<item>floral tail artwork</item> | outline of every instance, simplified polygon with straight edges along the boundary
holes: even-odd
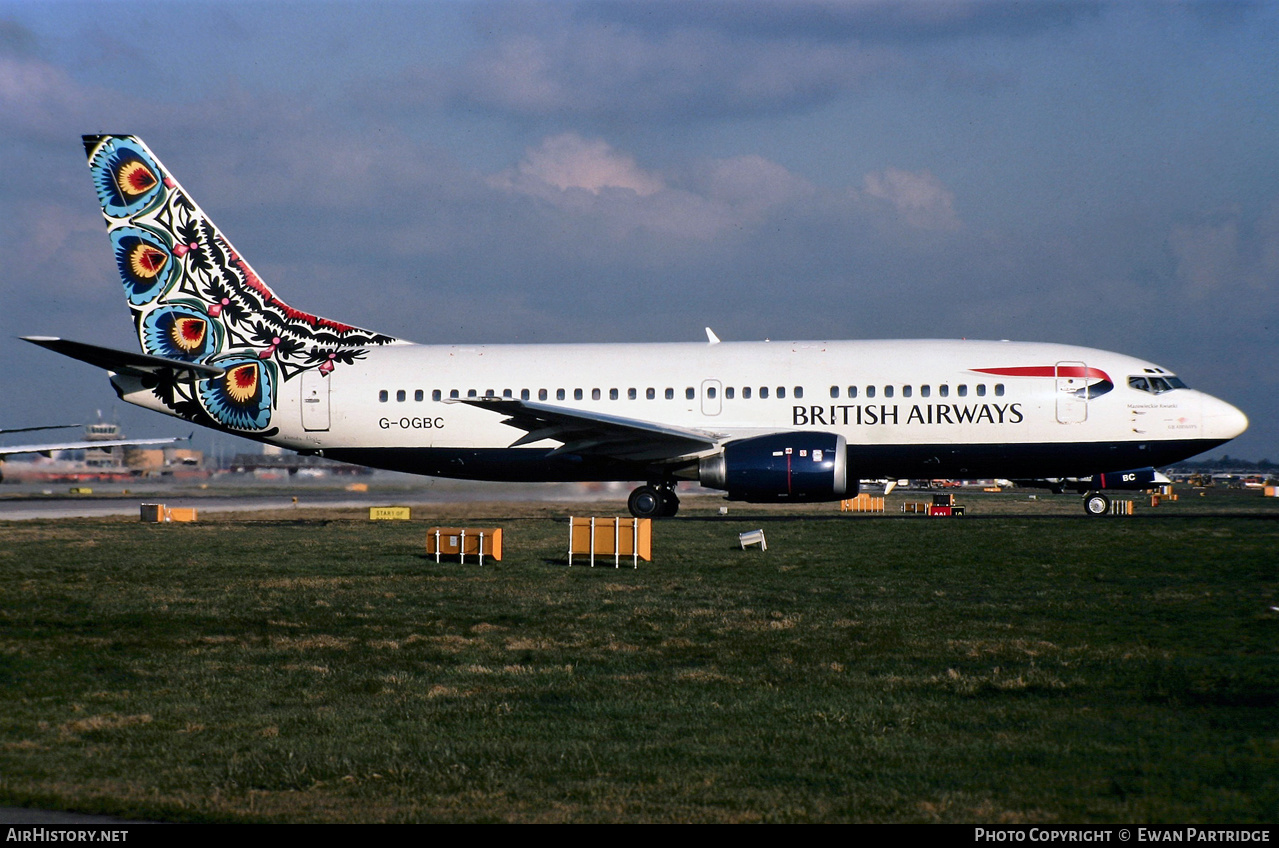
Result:
[[[197,372],[161,372],[150,378],[147,387],[175,415],[203,425],[256,438],[268,438],[278,432],[271,424],[282,385],[311,370],[326,378],[334,369],[363,358],[371,347],[395,343],[395,338],[304,313],[285,304],[259,277],[140,139],[133,136],[91,135],[83,138],[99,202],[106,220],[116,264],[143,352],[148,355],[221,368],[220,376],[200,378]]]

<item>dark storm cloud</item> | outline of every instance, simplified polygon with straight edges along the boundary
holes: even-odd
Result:
[[[763,32],[745,35],[696,13],[687,24],[677,16],[661,25],[587,13],[568,8],[534,7],[527,16],[515,16],[509,8],[483,21],[488,30],[483,44],[459,66],[423,65],[410,69],[389,87],[359,91],[358,101],[381,108],[389,104],[431,106],[444,103],[524,116],[633,116],[673,123],[691,118],[762,114],[804,108],[828,101],[900,61],[892,52],[796,29],[792,35]]]
[[[752,0],[710,0],[694,3],[666,0],[642,3],[592,0],[573,5],[575,18],[625,24],[654,32],[673,27],[699,27],[762,39],[800,39],[816,41],[903,42],[965,38],[976,35],[1025,36],[1092,19],[1101,12],[1103,4],[1081,0],[1002,0],[998,2],[963,0],[801,0],[797,2],[756,2]]]
[[[986,67],[983,61],[938,63],[909,54],[911,46],[978,38],[1015,39],[1055,32],[1099,15],[1099,4],[1080,2],[811,2],[777,3],[715,0],[708,2],[593,2],[554,4],[498,4],[475,7],[471,24],[482,37],[473,53],[457,66],[426,62],[405,70],[398,80],[358,89],[356,101],[368,108],[435,107],[444,104],[524,117],[627,118],[668,123],[784,113],[815,108],[879,80],[917,73],[976,88],[1010,84],[1007,76]]]
[[[15,21],[0,19],[0,57],[8,56],[27,57],[34,54],[36,43],[35,35],[27,28]]]

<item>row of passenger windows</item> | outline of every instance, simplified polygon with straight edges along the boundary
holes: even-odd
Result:
[[[880,396],[884,398],[894,398],[899,387],[901,397],[910,398],[915,396],[916,387],[909,385],[896,386],[884,385]],[[950,397],[952,388],[948,383],[937,386],[937,397]],[[954,387],[955,397],[965,397],[969,396],[969,385],[960,384]],[[918,387],[918,396],[922,398],[932,397],[933,387],[926,384]],[[867,398],[875,398],[877,394],[877,386],[865,386],[861,396]],[[976,384],[974,388],[977,397],[986,397],[989,389],[985,384]],[[846,390],[846,397],[852,399],[859,398],[859,387],[849,385]],[[993,387],[993,396],[1002,397],[1005,393],[1005,385],[996,383]],[[830,389],[830,398],[837,399],[841,397],[841,387],[833,385]]]
[[[495,389],[487,389],[482,395],[475,389],[466,390],[465,396],[460,389],[451,389],[448,394],[448,399],[487,397],[499,397]],[[563,401],[570,397],[570,390],[559,388],[553,391],[554,400]],[[587,390],[580,388],[571,389],[571,399],[580,401],[586,398]],[[551,400],[552,391],[544,388],[536,391],[537,401]],[[597,387],[588,391],[591,400],[600,400],[604,399],[604,391]],[[625,390],[627,400],[637,400],[640,396],[640,389],[629,388]],[[658,389],[650,387],[644,390],[644,399],[655,400],[658,396]],[[612,388],[607,390],[608,400],[621,400],[621,389]],[[674,388],[666,387],[661,395],[667,400],[674,400],[677,392]],[[740,390],[740,396],[744,399],[753,398],[755,390],[751,387],[745,387]],[[733,386],[723,390],[724,399],[736,399],[737,391]],[[533,392],[528,389],[520,389],[518,395],[520,400],[532,400]],[[685,399],[694,400],[698,393],[694,387],[687,387],[684,391]],[[787,387],[779,386],[774,389],[775,397],[782,399],[787,397]],[[407,390],[397,390],[394,399],[400,403],[408,400]],[[431,392],[431,399],[436,402],[445,399],[443,390],[436,389]],[[770,397],[770,387],[761,387],[757,390],[759,398],[766,399]],[[421,402],[426,398],[424,390],[418,389],[413,392],[413,400]],[[503,389],[500,397],[512,399],[517,395],[513,389]],[[382,389],[379,393],[379,401],[387,403],[390,399],[390,392]],[[707,387],[707,397],[713,399],[719,396],[716,387]],[[804,398],[803,387],[793,387],[793,398]]]
[[[843,396],[853,400],[862,397],[869,399],[898,397],[909,398],[915,397],[916,387],[909,385],[896,386],[886,385],[881,387],[867,386],[860,388],[856,386],[830,386],[830,397],[837,400]],[[788,398],[788,390],[786,386],[763,387],[724,387],[723,395],[724,400],[733,400],[739,396],[743,399]],[[487,397],[498,397],[497,390],[489,389],[481,395],[478,389],[467,389],[464,396],[461,389],[450,389],[448,399]],[[562,401],[569,399],[570,391],[559,387],[552,392],[555,400]],[[572,399],[578,401],[586,399],[587,389],[576,388],[571,390]],[[957,397],[968,397],[969,386],[961,383],[953,388]],[[552,391],[542,388],[536,391],[537,401],[551,400]],[[659,396],[656,388],[649,387],[642,392],[645,400],[655,400]],[[603,400],[605,392],[597,387],[589,390],[590,400]],[[922,398],[932,397],[931,385],[920,385],[917,394]],[[627,388],[625,392],[627,400],[637,400],[641,396],[638,388]],[[804,387],[796,386],[790,389],[790,396],[797,400],[804,397]],[[609,400],[621,400],[621,389],[611,388],[606,391]],[[938,397],[950,397],[951,387],[945,384],[937,387]],[[395,392],[395,400],[402,403],[408,400],[408,390],[401,389]],[[687,387],[684,391],[685,400],[695,400],[697,395],[696,387]],[[677,392],[674,388],[666,387],[661,395],[667,400],[674,400]],[[986,397],[988,387],[984,384],[976,384],[975,389],[976,397]],[[532,400],[533,392],[529,389],[520,389],[517,396],[522,400]],[[431,393],[431,401],[445,400],[444,390],[434,389]],[[717,399],[718,387],[708,385],[706,392],[707,399]],[[413,401],[420,402],[425,401],[425,390],[418,389],[413,391]],[[994,384],[993,390],[994,396],[1001,397],[1005,394],[1004,384]],[[517,397],[514,389],[503,389],[499,397],[511,399]],[[379,402],[390,402],[391,391],[379,390]]]

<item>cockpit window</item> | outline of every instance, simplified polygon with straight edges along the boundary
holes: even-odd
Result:
[[[1129,388],[1156,395],[1177,389],[1186,387],[1183,381],[1172,375],[1157,376],[1153,375],[1144,376],[1129,376],[1128,381]]]

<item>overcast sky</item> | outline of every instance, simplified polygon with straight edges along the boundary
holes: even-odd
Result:
[[[7,210],[0,232],[0,427],[87,419],[100,408],[136,436],[184,433],[187,425],[119,403],[100,372],[14,339],[43,333],[116,346],[136,346],[78,136],[86,132],[140,134],[271,286],[294,306],[418,342],[702,341],[708,324],[724,339],[1001,337],[1081,344],[1145,357],[1246,410],[1253,426],[1216,454],[1279,459],[1279,3],[893,2],[124,2],[0,2],[0,200]]]

